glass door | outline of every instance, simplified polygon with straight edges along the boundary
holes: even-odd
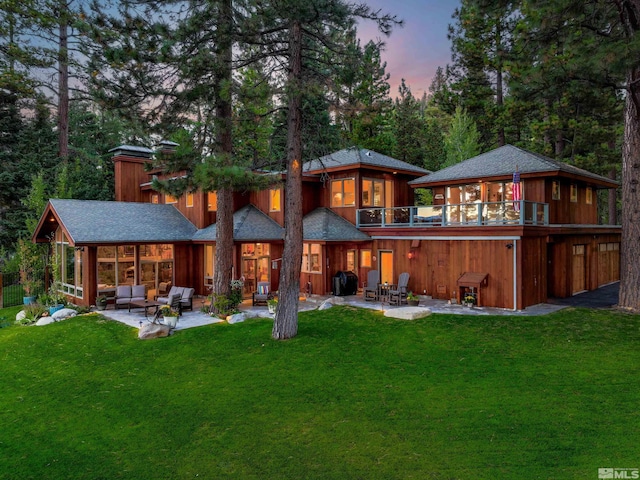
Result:
[[[242,271],[241,273],[244,278],[244,294],[251,295],[255,291],[256,285],[256,270],[257,260],[253,258],[243,258],[242,263]]]
[[[394,284],[393,258],[393,251],[379,251],[380,282],[385,283]]]

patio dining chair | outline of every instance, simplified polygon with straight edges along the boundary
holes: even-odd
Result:
[[[363,288],[363,297],[365,301],[376,300],[378,299],[378,294],[379,274],[378,270],[370,270],[367,275],[367,281]]]
[[[397,287],[389,291],[389,303],[395,305],[399,305],[403,303],[407,303],[407,288],[410,275],[406,271],[400,274],[398,282]]]

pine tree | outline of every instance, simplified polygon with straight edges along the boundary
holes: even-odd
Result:
[[[444,142],[446,154],[446,160],[442,167],[450,166],[475,156],[481,152],[479,143],[480,137],[474,122],[462,107],[458,107],[452,119],[450,128]]]

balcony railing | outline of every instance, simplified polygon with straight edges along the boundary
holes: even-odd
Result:
[[[421,227],[520,225],[548,225],[548,204],[521,200],[517,201],[474,203],[386,208],[370,208],[357,210],[356,222],[358,227]]]

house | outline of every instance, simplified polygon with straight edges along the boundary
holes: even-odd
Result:
[[[434,173],[369,150],[350,148],[305,163],[303,170],[303,256],[300,283],[302,292],[325,294],[332,291],[332,279],[338,272],[351,271],[357,275],[360,288],[370,269],[379,269],[382,282],[395,283],[401,272],[410,272],[409,289],[438,298],[458,300],[471,290],[481,305],[517,309],[546,301],[550,297],[565,297],[619,280],[620,226],[598,225],[597,190],[616,188],[614,180],[508,145]],[[116,202],[50,199],[34,234],[33,241],[46,242],[53,237],[62,257],[63,289],[74,303],[91,305],[98,294],[111,294],[119,284],[145,284],[149,298],[170,285],[192,286],[200,296],[210,293],[214,266],[217,199],[215,192],[195,192],[177,198],[152,190],[152,178],[162,172],[147,169],[155,152],[151,149],[123,145],[112,150],[115,166]],[[245,277],[245,295],[251,295],[258,282],[269,282],[273,291],[277,289],[283,249],[285,191],[278,184],[268,190],[234,194],[234,278]],[[432,192],[433,205],[414,206],[415,188],[426,188]],[[164,141],[159,148],[169,152],[177,145]]]

